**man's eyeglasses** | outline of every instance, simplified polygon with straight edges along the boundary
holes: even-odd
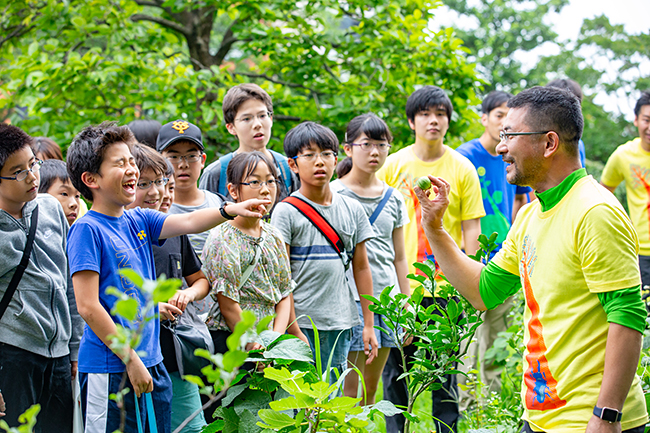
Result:
[[[391,147],[391,144],[385,143],[374,143],[367,142],[363,143],[350,143],[351,146],[357,146],[359,147],[365,151],[371,151],[373,147],[376,147],[379,152],[382,153],[388,153]]]
[[[42,160],[37,159],[32,163],[31,168],[15,172],[13,177],[4,177],[0,176],[0,179],[9,180],[14,180],[20,182],[26,179],[29,173],[38,173],[43,162]]]
[[[534,135],[538,135],[545,134],[552,131],[525,132],[506,132],[502,130],[499,134],[500,141],[504,142],[508,142],[511,137],[514,136]]]
[[[167,156],[167,158],[171,163],[176,165],[181,163],[181,161],[185,160],[188,164],[198,162],[201,158],[202,154],[189,154],[187,155],[173,155]]]
[[[138,189],[143,190],[149,189],[153,184],[154,184],[159,187],[164,186],[169,182],[169,178],[162,178],[160,179],[153,180],[147,181],[141,181],[137,183],[137,185]]]
[[[263,112],[265,113],[260,113],[256,115],[245,115],[237,119],[235,119],[235,121],[239,121],[247,124],[252,122],[255,118],[259,119],[262,123],[272,118],[273,114],[272,112]]]
[[[312,162],[316,160],[317,156],[320,156],[323,161],[328,161],[335,160],[337,156],[337,153],[332,151],[325,151],[318,153],[307,153],[295,156],[292,159],[296,160],[298,158],[303,158],[305,161]]]
[[[261,188],[261,187],[265,185],[270,189],[276,188],[279,182],[275,179],[270,179],[264,182],[261,182],[257,180],[252,180],[249,182],[241,182],[240,185],[244,185],[248,186],[252,189],[256,190]]]

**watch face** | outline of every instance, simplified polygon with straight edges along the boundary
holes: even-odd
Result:
[[[603,408],[601,419],[602,417],[602,419],[611,423],[615,422],[619,420],[618,418],[619,412],[616,410],[608,408]]]

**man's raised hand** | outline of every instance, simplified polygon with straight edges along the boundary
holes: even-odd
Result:
[[[420,187],[415,186],[414,191],[420,203],[421,211],[421,224],[423,228],[428,228],[432,230],[443,229],[443,216],[449,204],[449,198],[450,186],[448,182],[443,179],[429,175],[428,177],[432,185],[430,190],[423,191]],[[432,199],[429,198],[432,191],[436,196]]]

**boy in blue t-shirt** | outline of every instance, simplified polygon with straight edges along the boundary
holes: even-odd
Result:
[[[489,237],[494,231],[498,233],[497,241],[498,247],[492,254],[496,254],[505,238],[519,209],[528,201],[527,194],[531,192],[530,187],[521,187],[508,183],[506,179],[506,163],[495,150],[500,141],[499,134],[508,111],[507,102],[513,95],[500,91],[494,91],[489,93],[482,103],[482,116],[481,121],[485,129],[481,137],[470,141],[458,147],[457,151],[469,159],[477,169],[486,216],[481,219],[481,232]],[[487,311],[484,316],[484,322],[479,328],[476,335],[477,345],[472,346],[468,352],[473,358],[471,367],[465,364],[464,368],[470,369],[475,368],[477,359],[481,360],[480,367],[481,378],[484,384],[489,385],[492,390],[498,391],[500,387],[500,371],[494,366],[486,365],[483,359],[486,350],[491,347],[499,332],[507,330],[506,315],[513,303],[509,300],[493,310]],[[465,380],[459,376],[461,382]]]
[[[339,368],[339,373],[347,367],[347,357],[350,347],[351,329],[360,323],[355,299],[345,276],[347,266],[325,236],[299,211],[286,201],[276,204],[271,223],[279,229],[287,246],[296,287],[294,291],[295,313],[298,317],[298,325],[307,337],[315,357],[315,337],[309,316],[318,330],[321,350],[320,362],[324,372],[332,351],[332,367]],[[301,179],[301,188],[291,195],[307,202],[337,231],[345,248],[343,255],[347,258],[347,252],[353,253],[350,262],[359,295],[372,294],[372,277],[364,242],[375,235],[363,207],[357,201],[332,191],[330,183],[336,163],[339,144],[335,134],[327,128],[313,122],[304,122],[287,133],[283,144],[292,169]],[[369,364],[377,355],[378,349],[374,326],[374,315],[368,308],[370,301],[361,298],[364,321],[363,335],[364,349]],[[337,378],[331,373],[330,379],[333,383]]]
[[[142,310],[148,299],[127,279],[120,277],[118,269],[131,268],[144,278],[156,279],[152,245],[160,245],[164,239],[185,234],[205,231],[237,215],[260,217],[268,203],[261,200],[252,200],[237,204],[226,203],[219,209],[206,209],[183,215],[166,215],[150,209],[136,209],[125,211],[125,207],[134,201],[139,172],[131,152],[135,140],[128,127],[105,123],[98,126],[87,127],[75,137],[67,155],[69,173],[73,184],[82,195],[93,203],[90,211],[72,225],[68,238],[68,252],[70,267],[79,313],[86,322],[79,353],[79,369],[86,430],[112,432],[120,427],[120,410],[109,396],[119,390],[124,371],[128,376],[126,387],[134,391],[137,398],[143,393],[152,393],[159,432],[170,432],[170,404],[172,395],[170,379],[163,365],[159,339],[159,321],[154,319],[157,312],[157,305],[151,310]],[[111,310],[116,300],[114,296],[106,294],[106,288],[116,287],[138,301],[139,308],[134,323],[112,315]],[[139,327],[145,321],[137,350],[111,351],[109,336],[116,333],[116,324],[133,329]],[[126,431],[136,431],[135,397],[129,392],[123,401],[126,412]],[[143,400],[139,400],[143,426],[147,423]]]

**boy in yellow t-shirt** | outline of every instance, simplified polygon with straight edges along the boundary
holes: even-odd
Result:
[[[406,110],[409,126],[415,131],[415,143],[389,156],[384,166],[377,173],[377,177],[400,192],[404,197],[410,222],[404,227],[406,253],[411,273],[419,272],[411,264],[433,258],[432,251],[420,224],[420,204],[413,190],[418,178],[430,174],[443,177],[453,185],[449,208],[444,218],[443,225],[460,247],[462,243],[466,252],[474,255],[479,245],[477,240],[480,233],[480,218],[485,216],[478,176],[474,167],[468,159],[444,144],[444,138],[448,129],[453,109],[451,101],[443,89],[429,85],[417,90],[407,99]],[[456,375],[449,375],[441,390],[433,391],[433,415],[436,420],[436,431],[441,432],[455,431],[458,414]],[[383,374],[384,397],[396,404],[406,405],[406,386],[403,380],[396,380],[403,371],[399,351],[393,347]],[[402,414],[386,418],[387,431],[402,431],[404,423]],[[434,302],[434,298],[428,296],[422,301],[427,307]],[[415,348],[409,347],[406,354],[414,354]],[[417,286],[417,282],[411,281],[412,289]]]
[[[650,92],[643,92],[641,96],[636,103],[634,111],[635,115],[634,125],[638,128],[639,137],[619,146],[609,158],[602,173],[601,184],[612,192],[621,182],[625,182],[628,206],[630,217],[638,234],[640,247],[639,262],[643,286],[650,285],[650,215],[648,211],[650,207]]]

